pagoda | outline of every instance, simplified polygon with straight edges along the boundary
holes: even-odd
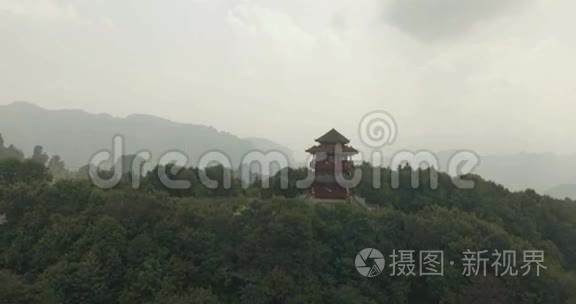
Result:
[[[318,144],[305,151],[313,155],[313,159],[309,165],[314,171],[314,180],[309,190],[309,197],[318,200],[336,201],[347,200],[352,197],[351,189],[344,183],[340,182],[343,178],[350,179],[353,172],[353,167],[352,156],[359,152],[354,148],[349,146],[350,140],[334,129],[331,130],[315,140]],[[340,175],[340,180],[337,175]]]

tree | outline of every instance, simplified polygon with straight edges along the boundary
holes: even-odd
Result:
[[[22,161],[11,158],[4,160],[0,160],[0,184],[13,184],[21,182],[30,183],[46,181],[51,180],[51,177],[46,167],[32,160],[26,160]]]
[[[217,298],[210,290],[206,290],[201,288],[192,289],[185,293],[180,295],[173,295],[169,294],[163,295],[158,296],[156,300],[146,304],[215,304],[220,303]]]
[[[0,270],[0,299],[3,304],[21,304],[34,303],[30,291],[30,287],[26,285],[21,281],[19,277],[8,271],[4,270]]]
[[[56,178],[64,178],[68,176],[68,172],[65,168],[65,164],[58,155],[53,155],[50,159],[48,163],[48,169],[52,176]]]
[[[4,139],[0,133],[0,160],[4,159],[8,159],[11,158],[21,160],[24,158],[24,154],[19,150],[12,145],[6,148],[4,145],[5,144]]]
[[[44,152],[43,151],[43,147],[39,145],[36,145],[34,148],[33,154],[32,156],[32,160],[40,164],[45,165],[46,165],[47,162],[49,158],[47,154]]]

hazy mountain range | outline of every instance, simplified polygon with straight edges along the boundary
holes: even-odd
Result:
[[[216,150],[226,153],[236,166],[242,156],[251,151],[281,150],[288,158],[292,157],[290,149],[266,139],[252,138],[241,138],[230,133],[218,130],[214,127],[201,125],[178,123],[154,116],[136,114],[121,118],[105,114],[92,114],[79,110],[48,110],[26,102],[16,102],[8,105],[0,106],[0,131],[7,143],[13,144],[23,150],[26,155],[31,155],[34,145],[42,145],[48,154],[61,156],[69,169],[75,170],[88,163],[92,155],[104,149],[111,150],[114,135],[123,135],[125,146],[124,154],[131,154],[144,150],[149,151],[155,160],[168,151],[183,151],[189,158],[189,166],[196,166],[199,158],[207,152]]]
[[[567,187],[576,183],[576,155],[560,155],[549,153],[542,154],[526,153],[520,153],[508,155],[490,155],[482,157],[480,166],[478,168],[478,173],[486,178],[491,179],[513,190],[524,190],[527,188],[531,188],[539,192],[555,196],[562,199],[566,197],[563,193]],[[571,191],[576,194],[576,187]],[[576,199],[576,195],[571,197]]]
[[[524,153],[504,154],[480,155],[480,163],[475,170],[476,173],[487,179],[503,185],[513,191],[520,191],[528,189],[532,189],[542,194],[546,194],[561,199],[568,197],[576,199],[576,154],[562,155],[551,153]],[[440,164],[447,164],[452,152],[440,152],[438,155],[440,160]],[[441,166],[440,170],[445,171],[445,169]]]
[[[24,150],[25,154],[30,155],[35,145],[42,145],[48,154],[61,156],[69,169],[74,170],[86,164],[92,155],[104,149],[111,150],[113,136],[119,134],[124,137],[125,147],[125,154],[132,154],[142,150],[150,151],[154,160],[167,151],[183,151],[189,158],[189,165],[196,166],[198,160],[204,153],[215,150],[225,152],[237,166],[243,155],[250,151],[280,151],[289,157],[291,164],[296,166],[300,164],[294,162],[292,149],[268,139],[256,138],[242,138],[209,126],[179,123],[153,116],[136,114],[123,118],[116,117],[106,114],[92,114],[79,110],[47,110],[27,102],[17,102],[0,107],[0,132],[8,144],[12,144]],[[481,157],[481,163],[475,172],[486,178],[504,185],[512,190],[523,190],[528,188],[562,199],[566,197],[576,199],[576,155],[567,155],[523,153],[504,155],[486,155]],[[446,164],[451,152],[442,152],[438,154],[441,164]]]
[[[576,200],[576,184],[569,184],[565,185],[561,185],[551,188],[544,192],[544,194],[549,195],[553,197],[561,199],[568,198],[575,200]]]

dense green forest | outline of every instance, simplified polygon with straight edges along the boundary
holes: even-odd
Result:
[[[373,167],[363,163],[364,179],[354,191],[372,207],[367,209],[345,204],[329,207],[307,203],[299,198],[304,191],[295,187],[295,181],[306,175],[305,169],[288,169],[291,180],[289,189],[280,189],[279,175],[271,178],[272,189],[262,189],[257,181],[245,190],[236,180],[230,189],[205,189],[198,181],[198,168],[182,169],[175,177],[191,181],[194,187],[184,190],[170,190],[162,186],[153,172],[147,175],[139,189],[132,189],[127,179],[113,189],[103,191],[82,178],[73,178],[63,171],[63,161],[54,156],[50,158],[38,147],[29,160],[15,147],[4,147],[3,141],[0,146],[0,213],[3,217],[0,227],[0,303],[84,303],[128,304],[241,303],[527,303],[576,303],[576,202],[569,200],[556,200],[531,191],[513,192],[477,176],[465,177],[476,182],[474,189],[464,190],[454,187],[449,176],[440,173],[439,189],[431,189],[426,181],[427,171],[421,169],[421,186],[415,189],[410,186],[411,168],[400,168],[401,187],[393,190],[390,184],[391,169],[380,169],[383,188],[372,188]],[[353,265],[356,253],[367,247],[377,248],[387,255],[394,250],[444,250],[447,260],[459,261],[464,250],[545,250],[547,270],[525,276],[463,276],[460,262],[445,267],[445,276],[392,277],[386,272],[375,278],[361,277]],[[223,176],[223,167],[207,168],[207,175],[217,179]]]

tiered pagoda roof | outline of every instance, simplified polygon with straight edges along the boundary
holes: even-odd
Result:
[[[348,139],[336,130],[334,128],[332,129],[322,136],[316,139],[315,141],[322,144],[338,144],[336,143],[342,144],[346,144],[350,143],[350,140]]]
[[[337,152],[351,154],[355,154],[359,151],[348,145],[350,142],[350,140],[334,129],[332,129],[314,141],[320,143],[306,150],[306,152],[313,154],[325,152],[326,153],[332,153]]]

